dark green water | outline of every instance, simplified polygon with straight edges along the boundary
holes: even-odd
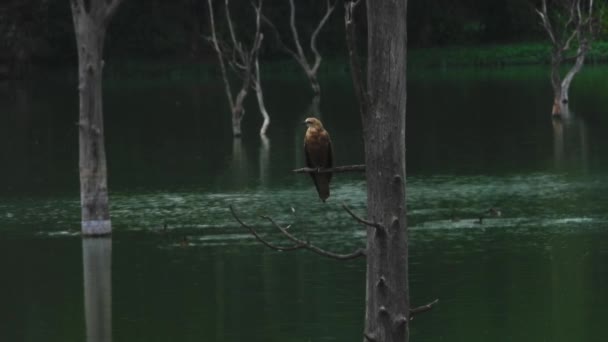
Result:
[[[362,341],[365,260],[343,262],[328,260],[305,251],[281,253],[264,249],[230,216],[227,207],[232,203],[244,219],[277,244],[282,242],[275,229],[257,217],[268,213],[284,224],[293,223],[292,232],[336,252],[349,252],[363,245],[364,231],[339,208],[343,202],[363,215],[365,211],[365,180],[359,175],[335,175],[328,204],[319,203],[309,178],[289,171],[303,165],[301,123],[307,112],[309,92],[303,79],[268,79],[265,99],[273,120],[267,142],[261,142],[256,130],[261,121],[251,96],[242,141],[233,141],[221,86],[212,82],[108,80],[105,91],[106,132],[114,235],[111,240],[81,241],[79,230],[76,111],[77,96],[75,83],[57,75],[35,82],[0,86],[0,341],[87,341],[115,341]],[[439,298],[440,306],[412,321],[412,341],[607,341],[605,326],[608,316],[608,119],[608,67],[586,68],[573,84],[571,99],[572,119],[560,123],[549,120],[551,94],[545,68],[409,72],[407,144],[411,298],[414,306]],[[360,121],[347,75],[323,78],[322,118],[333,139],[337,165],[361,163],[363,157]],[[492,206],[501,208],[503,216],[475,223],[478,214]]]

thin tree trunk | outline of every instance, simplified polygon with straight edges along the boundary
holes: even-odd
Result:
[[[240,137],[242,134],[241,123],[245,112],[243,103],[247,95],[252,80],[253,64],[254,60],[257,61],[257,53],[260,48],[263,37],[260,30],[260,20],[261,16],[262,0],[258,0],[258,4],[254,6],[256,14],[256,29],[253,43],[250,49],[244,48],[242,42],[237,40],[232,21],[230,17],[229,0],[224,1],[225,6],[226,18],[228,24],[232,46],[232,60],[228,62],[237,72],[242,79],[241,88],[236,96],[233,100],[232,92],[226,70],[224,59],[230,52],[222,51],[216,34],[213,4],[213,0],[208,0],[211,31],[212,35],[209,39],[213,45],[218,57],[225,89],[231,110],[232,127],[233,137]]]
[[[256,92],[256,96],[258,101],[259,108],[264,120],[262,125],[260,129],[260,135],[264,137],[267,131],[270,122],[270,117],[266,109],[263,96],[263,90],[261,84],[261,77],[258,58],[257,57],[255,61],[254,80],[254,88]]]
[[[551,79],[554,92],[554,99],[552,111],[552,115],[557,116],[569,116],[569,89],[574,77],[583,67],[587,51],[582,47],[580,47],[574,64],[562,79],[560,71],[561,64],[563,59],[560,54],[554,53],[552,58]]]
[[[233,136],[236,137],[241,137],[242,133],[242,127],[241,129],[244,110],[242,106],[242,104],[240,104],[233,108],[232,113],[232,128]]]
[[[385,342],[403,342],[409,339],[408,237],[406,219],[405,186],[405,125],[406,103],[406,25],[407,1],[367,0],[368,40],[368,66],[367,70],[368,110],[363,115],[367,188],[367,198],[368,218],[382,225],[384,229],[367,227],[367,268],[365,333],[368,339]]]
[[[584,64],[585,59],[587,52],[584,47],[579,47],[576,58],[575,63],[570,69],[565,76],[562,81],[561,86],[562,89],[561,96],[562,103],[568,104],[569,100],[568,96],[571,83],[574,77],[582,68]]]
[[[562,111],[562,86],[560,70],[561,64],[562,59],[560,54],[554,52],[552,57],[551,74],[551,81],[554,94],[554,98],[552,110],[552,116],[559,116]]]
[[[311,84],[311,89],[312,87],[314,97],[320,99],[320,94],[321,96],[320,89],[320,85],[317,78],[316,73],[312,74],[312,73],[307,75]]]
[[[81,227],[83,235],[105,235],[111,233],[111,224],[109,211],[106,161],[104,141],[103,104],[102,93],[103,51],[106,28],[111,18],[123,0],[70,0],[77,46],[79,79],[79,119],[78,123],[79,131],[79,162],[81,205]]]
[[[79,160],[81,199],[82,231],[83,235],[102,235],[111,233],[111,223],[109,209],[106,160],[104,142],[104,131],[102,99],[102,71],[103,65],[102,58],[105,29],[96,27],[96,23],[87,16],[81,16],[76,30],[79,62],[79,96],[80,100],[79,111]]]

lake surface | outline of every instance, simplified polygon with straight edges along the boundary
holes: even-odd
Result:
[[[365,265],[362,259],[345,262],[328,260],[306,251],[276,253],[263,247],[231,217],[227,207],[233,204],[243,219],[273,242],[287,244],[260,215],[270,215],[281,223],[292,224],[291,232],[330,250],[347,253],[364,246],[364,230],[341,209],[342,202],[365,215],[365,180],[361,174],[338,174],[332,180],[332,193],[326,205],[319,201],[308,176],[292,174],[291,170],[302,166],[303,119],[308,115],[310,92],[302,76],[266,77],[265,97],[272,119],[267,142],[256,134],[261,121],[253,95],[249,98],[242,140],[231,138],[228,108],[220,83],[151,77],[109,77],[105,84],[106,132],[113,239],[80,239],[77,154],[77,98],[75,75],[52,74],[34,82],[0,85],[0,305],[0,341],[362,341]],[[414,306],[440,298],[439,306],[412,321],[411,341],[607,341],[608,295],[608,67],[586,67],[573,83],[571,95],[571,120],[551,121],[551,91],[545,67],[523,67],[506,69],[409,71],[407,124],[408,216],[410,231],[410,296]],[[338,166],[363,162],[360,120],[348,74],[339,72],[322,77],[322,120],[331,134]],[[476,223],[479,214],[491,207],[501,208],[502,216]]]

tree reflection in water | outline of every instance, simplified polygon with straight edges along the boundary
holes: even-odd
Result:
[[[87,342],[112,342],[112,283],[111,270],[112,240],[108,237],[103,238],[83,238],[82,243],[84,284],[84,298],[86,330]]]

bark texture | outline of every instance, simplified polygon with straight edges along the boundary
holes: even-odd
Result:
[[[406,218],[405,187],[406,178],[405,161],[406,69],[407,35],[406,31],[407,1],[379,0],[367,0],[368,42],[366,109],[362,113],[365,147],[365,158],[367,185],[367,197],[368,219],[379,224],[381,228],[367,226],[367,268],[365,333],[366,339],[387,342],[401,342],[409,340],[409,327],[408,242]]]
[[[116,10],[121,0],[108,1],[104,0],[71,0],[71,6],[77,46],[79,81],[78,87],[79,93],[79,165],[82,221],[81,226],[83,235],[103,235],[111,233],[111,223],[109,211],[106,158],[104,140],[104,135],[102,85],[104,39],[108,22]]]

